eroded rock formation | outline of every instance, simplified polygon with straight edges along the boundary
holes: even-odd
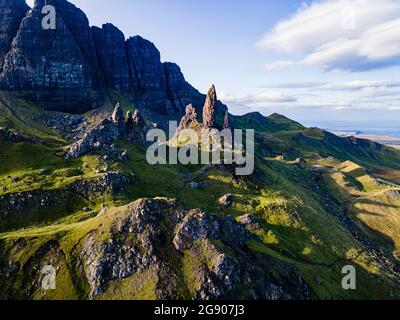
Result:
[[[138,200],[121,209],[115,216],[108,240],[103,242],[101,236],[96,230],[89,234],[83,241],[78,263],[90,288],[90,297],[95,298],[104,295],[110,282],[129,278],[134,275],[152,275],[157,287],[157,299],[179,299],[180,286],[184,285],[192,294],[194,298],[202,300],[228,298],[235,299],[247,297],[253,299],[294,299],[300,297],[304,299],[310,298],[311,294],[309,288],[292,267],[269,256],[256,257],[247,246],[247,241],[257,241],[256,237],[231,217],[212,215],[197,209],[187,211],[177,205],[174,200]],[[182,269],[191,274],[193,278],[178,277],[174,265],[178,262],[168,259],[171,255],[186,265]],[[220,246],[212,239],[220,239]],[[161,227],[164,225],[172,226],[172,228]],[[162,250],[168,250],[169,254],[165,254]],[[282,270],[278,277],[277,269]]]
[[[127,113],[128,117],[125,119],[122,108],[118,102],[113,112],[109,119],[104,119],[87,132],[82,138],[66,148],[66,158],[75,158],[97,150],[103,150],[107,156],[123,161],[126,160],[124,155],[126,152],[122,150],[118,150],[114,145],[115,141],[121,138],[126,138],[140,142],[144,142],[145,121],[139,121],[139,115],[136,111],[136,121],[134,116],[132,116],[132,112]]]
[[[195,109],[192,104],[189,104],[186,108],[186,112],[184,117],[182,118],[177,130],[178,133],[185,129],[195,129],[199,128],[200,125],[197,118],[197,114]]]

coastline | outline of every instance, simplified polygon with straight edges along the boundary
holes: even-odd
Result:
[[[370,140],[392,147],[398,149],[400,149],[400,137],[389,134],[378,134],[360,131],[358,130],[327,130],[341,137],[348,137],[353,136],[357,138]]]

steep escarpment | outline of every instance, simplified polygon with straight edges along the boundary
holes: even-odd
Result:
[[[125,35],[117,28],[111,24],[104,24],[102,28],[92,27],[93,34],[96,45],[96,50],[99,61],[100,67],[103,72],[106,86],[121,92],[134,94],[134,89],[132,86],[128,64],[125,45]]]
[[[12,41],[16,34],[18,30],[20,24],[22,20],[29,8],[24,0],[1,0],[0,3],[0,71],[3,67],[3,64],[5,56],[10,49]]]
[[[101,77],[98,71],[94,43],[88,21],[84,13],[68,2],[61,0],[51,0],[46,4],[55,5],[57,14],[56,29],[43,30],[42,23],[43,16],[41,12],[45,1],[36,1],[35,5],[24,18],[14,39],[10,50],[5,57],[3,69],[0,79],[2,89],[15,91],[22,91],[26,97],[33,99],[40,105],[49,109],[74,112],[78,113],[97,106],[101,95],[94,90],[101,85]]]
[[[0,43],[0,66],[3,66],[0,76],[0,88],[6,90],[33,101],[43,108],[72,113],[81,113],[100,106],[104,100],[104,95],[108,88],[116,90],[130,99],[140,108],[156,114],[164,115],[175,119],[184,114],[186,105],[192,103],[198,107],[202,106],[205,97],[190,85],[185,79],[179,67],[173,63],[162,63],[159,51],[153,43],[139,36],[132,37],[125,41],[125,36],[119,29],[111,24],[104,24],[101,28],[91,27],[85,14],[77,7],[65,0],[37,0],[32,10],[28,11],[24,0],[3,0],[0,4],[3,8],[0,27],[4,30]],[[43,29],[42,24],[42,9],[45,4],[54,6],[56,10],[56,29]],[[226,110],[225,106],[219,103],[222,113]]]

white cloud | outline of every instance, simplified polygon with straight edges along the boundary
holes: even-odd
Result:
[[[31,7],[35,6],[34,5],[35,0],[26,0],[26,3]]]
[[[222,101],[226,103],[245,104],[273,103],[280,103],[295,102],[296,100],[295,98],[284,94],[280,92],[272,91],[268,91],[262,93],[251,95],[237,95],[233,94],[221,93],[219,97]]]
[[[265,70],[270,71],[282,71],[288,67],[296,63],[295,62],[290,60],[288,60],[286,61],[277,61],[270,64],[267,64],[264,66]]]
[[[339,82],[334,82],[316,86],[316,88],[323,90],[338,91],[342,91],[346,90],[353,91],[362,90],[366,88],[393,87],[400,87],[400,81],[375,80],[353,80],[355,81]]]
[[[267,88],[293,89],[295,90],[300,89],[309,89],[308,93],[313,92],[317,90],[330,91],[361,91],[369,89],[386,88],[386,89],[395,88],[400,89],[400,81],[378,80],[352,80],[354,81],[336,82],[301,82],[283,83],[271,86]]]
[[[265,35],[257,44],[260,48],[288,53],[304,54],[303,64],[322,67],[328,70],[341,69],[356,71],[363,71],[387,66],[400,65],[400,0],[326,0],[312,3],[299,9],[297,13],[285,20],[278,23],[273,30]]]

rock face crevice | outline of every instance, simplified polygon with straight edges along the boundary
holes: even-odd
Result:
[[[217,106],[217,98],[216,89],[214,85],[212,85],[207,94],[206,100],[205,104],[203,108],[203,126],[206,128],[210,128],[215,127],[216,120]]]
[[[96,47],[96,51],[99,62],[99,65],[103,73],[106,87],[119,91],[122,93],[130,93],[133,97],[134,91],[128,66],[128,62],[125,43],[125,36],[120,30],[110,23],[102,25],[102,28],[92,27],[93,36]]]
[[[90,27],[87,17],[79,8],[65,0],[37,0],[34,7],[30,11],[23,0],[0,0],[0,27],[2,31],[0,38],[0,88],[14,92],[20,96],[32,100],[45,109],[74,113],[81,113],[100,106],[103,101],[105,89],[114,89],[129,98],[142,110],[168,116],[176,119],[184,114],[186,105],[192,103],[199,109],[204,102],[205,96],[192,87],[185,79],[178,65],[171,63],[162,63],[160,53],[153,43],[137,35],[126,40],[124,34],[114,25],[108,23],[100,27]],[[56,7],[56,30],[44,30],[41,25],[44,15],[40,12],[45,4]]]

